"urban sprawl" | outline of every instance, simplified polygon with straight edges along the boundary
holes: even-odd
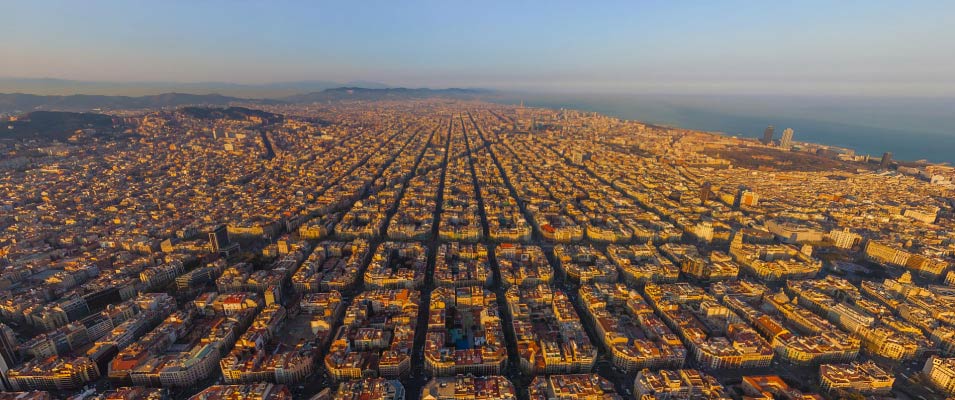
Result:
[[[80,129],[66,141],[0,140],[0,399],[352,399],[356,400],[449,399],[740,399],[943,398],[955,394],[955,220],[951,167],[857,156],[850,150],[793,141],[792,129],[776,138],[771,127],[757,140],[647,124],[578,111],[529,108],[460,100],[413,100],[136,111],[112,110],[113,129]]]

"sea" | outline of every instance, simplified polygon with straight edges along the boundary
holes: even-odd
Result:
[[[852,149],[858,154],[879,157],[885,152],[891,152],[896,160],[955,164],[955,98],[932,97],[790,96],[758,95],[579,94],[548,94],[516,93],[498,100],[515,105],[523,100],[524,106],[571,109],[595,112],[620,118],[742,137],[760,138],[767,126],[773,124],[777,141],[785,128],[794,129],[794,141],[815,143]]]

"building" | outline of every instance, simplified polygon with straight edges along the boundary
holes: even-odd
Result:
[[[848,227],[842,230],[831,230],[828,234],[829,239],[832,241],[835,247],[845,249],[850,249],[862,241],[862,236],[850,231]]]
[[[269,348],[284,324],[287,316],[285,308],[277,304],[273,304],[262,311],[253,322],[251,327],[241,336],[231,351],[220,360],[219,364],[225,381],[230,384],[261,382],[273,382],[283,384],[299,383],[312,373],[319,352],[311,341],[303,340],[292,346],[278,346],[274,351]]]
[[[955,395],[955,358],[943,358],[936,356],[932,356],[926,363],[922,371],[924,375],[928,377],[932,384],[946,393],[950,395]]]
[[[700,190],[700,200],[701,204],[704,204],[712,197],[713,193],[712,189],[712,185],[708,180],[701,185]]]
[[[597,374],[577,374],[573,375],[561,375],[541,376],[534,378],[528,388],[529,400],[584,400],[588,399],[619,400],[623,399],[615,392],[613,383]]]
[[[792,144],[793,136],[794,132],[792,128],[788,128],[783,131],[780,143],[780,147],[787,150],[791,148]]]
[[[774,131],[775,130],[774,126],[770,125],[764,131],[763,136],[761,142],[765,145],[771,145],[773,141]]]
[[[97,366],[91,359],[84,357],[69,359],[52,356],[48,358],[37,358],[15,369],[8,371],[8,376],[12,389],[16,391],[29,390],[78,390],[88,383],[99,378],[99,372]]]
[[[502,376],[496,376],[476,377],[468,375],[458,375],[454,377],[434,378],[423,387],[421,395],[421,400],[462,400],[466,399],[481,400],[516,400],[516,390],[509,380]]]
[[[814,226],[805,224],[800,221],[780,220],[770,220],[765,223],[766,229],[778,237],[782,242],[791,244],[798,243],[807,243],[821,242],[824,236],[823,232]]]
[[[701,288],[685,283],[658,284],[648,283],[644,288],[644,292],[650,304],[668,326],[683,339],[689,353],[695,357],[699,365],[714,369],[729,368],[728,369],[770,366],[774,353],[773,348],[733,311],[718,302]]]
[[[857,307],[846,303],[839,303],[830,308],[827,316],[829,320],[837,324],[850,333],[855,333],[864,328],[871,327],[875,322],[875,318]]]
[[[822,364],[819,369],[820,383],[823,389],[832,393],[840,390],[867,395],[876,394],[889,394],[895,379],[891,373],[885,371],[873,362],[869,361],[864,363],[853,362],[848,364]]]
[[[208,234],[210,244],[214,253],[217,253],[230,246],[228,230],[226,225],[219,225],[210,232]]]
[[[611,261],[616,265],[626,282],[631,285],[639,286],[648,282],[676,282],[679,278],[681,268],[673,263],[682,265],[690,263],[697,264],[703,264],[696,247],[692,245],[676,245],[672,243],[668,243],[660,247],[660,252],[651,242],[646,244],[620,245],[614,244],[607,247],[607,252]],[[605,281],[613,281],[608,279],[601,279]]]
[[[397,380],[388,380],[384,378],[366,378],[359,380],[351,380],[340,383],[336,390],[329,388],[324,390],[311,400],[404,400],[406,396],[404,386]]]
[[[903,213],[904,216],[927,224],[934,224],[938,218],[938,215],[940,208],[936,206],[934,207],[918,207],[906,208]]]
[[[12,367],[16,365],[18,357],[17,352],[18,343],[13,330],[5,324],[0,323],[0,391],[11,390],[11,387],[7,379],[7,371]]]
[[[207,283],[215,281],[215,276],[223,270],[212,267],[200,267],[179,276],[175,280],[177,289],[185,291],[191,289],[198,288]]]
[[[880,169],[881,169],[885,170],[889,168],[892,160],[892,153],[890,152],[885,152],[882,157],[880,163]]]
[[[507,355],[501,319],[497,309],[496,293],[479,286],[457,287],[459,288],[439,287],[431,292],[429,316],[424,350],[425,368],[433,376],[452,376],[461,374],[492,375],[500,374],[507,359]]]
[[[12,390],[12,387],[8,381],[7,377],[7,373],[9,370],[11,364],[1,357],[0,358],[0,392]]]
[[[731,243],[730,254],[734,260],[741,265],[742,269],[765,281],[780,281],[788,279],[803,279],[815,276],[822,267],[822,261],[811,256],[791,245],[757,245],[740,242]]]
[[[12,365],[16,363],[17,359],[17,352],[18,342],[12,329],[8,326],[6,324],[0,323],[0,358],[7,362],[8,365]]]
[[[942,355],[949,356],[955,355],[955,328],[942,325],[931,332],[931,340],[939,349]]]
[[[441,244],[438,249],[433,276],[436,285],[457,287],[479,285],[491,286],[492,282],[492,276],[490,267],[488,263],[488,256],[486,247],[481,244],[473,244],[457,242]]]
[[[764,296],[761,308],[773,311],[773,315],[749,311],[744,313],[752,318],[751,322],[771,343],[778,355],[783,359],[793,364],[802,365],[818,364],[828,362],[850,362],[856,358],[862,344],[858,338],[840,330],[833,324],[804,307],[795,304],[783,292],[777,294]]]
[[[678,368],[682,366],[688,353],[680,340],[653,311],[639,293],[622,284],[595,283],[581,286],[579,295],[584,305],[585,314],[596,331],[598,337],[610,351],[614,366],[630,373],[646,368]]]
[[[535,286],[541,283],[548,283],[553,279],[554,271],[541,248],[537,246],[532,246],[510,243],[501,243],[496,247],[495,251],[501,274],[502,282],[508,285],[515,285],[523,287]]]
[[[214,385],[207,388],[190,398],[190,400],[290,400],[293,398],[289,390],[283,385],[277,385],[269,383],[256,383],[258,384],[238,385]]]
[[[365,272],[364,279],[365,284],[373,287],[389,289],[398,288],[417,288],[424,284],[428,255],[428,250],[421,243],[415,242],[406,243],[396,242],[386,242],[380,244]]]
[[[512,318],[512,328],[516,334],[516,342],[522,369],[526,373],[579,373],[591,370],[597,355],[597,348],[592,345],[570,300],[562,291],[552,289],[547,285],[541,284],[535,287],[522,289],[516,286],[509,288],[505,295]]]
[[[56,400],[49,392],[43,391],[17,392],[4,392],[0,391],[0,400]]]
[[[636,399],[683,400],[697,399],[716,400],[727,400],[731,399],[722,386],[715,377],[704,374],[697,370],[691,369],[669,370],[661,370],[654,372],[648,369],[644,369],[637,374],[634,380],[634,395]]]
[[[354,298],[351,305],[346,309],[343,321],[324,359],[325,368],[333,378],[340,380],[379,376],[389,378],[397,378],[410,372],[415,326],[420,299],[419,291],[408,289],[377,289],[363,292]]]
[[[763,376],[743,376],[741,385],[740,386],[744,393],[747,400],[773,400],[777,399],[796,400],[824,400],[819,394],[805,394],[795,388],[790,387],[786,382],[776,375],[765,375]]]
[[[134,387],[121,387],[93,395],[93,397],[86,397],[86,399],[93,400],[165,400],[168,396],[166,389],[158,388]],[[1,396],[0,400],[3,400]]]
[[[757,193],[750,190],[746,186],[741,186],[737,188],[736,194],[734,197],[733,208],[740,208],[741,206],[754,207],[758,205],[759,200],[759,196]]]
[[[866,244],[864,254],[869,260],[885,264],[900,266],[905,266],[912,254],[896,247],[896,246],[879,243],[870,239]]]

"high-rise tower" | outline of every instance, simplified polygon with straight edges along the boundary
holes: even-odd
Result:
[[[770,125],[765,130],[763,134],[762,141],[763,144],[768,145],[772,144],[773,140],[774,132],[774,126]]]
[[[712,185],[708,180],[701,185],[699,197],[702,204],[705,204],[710,198],[712,194]]]
[[[17,352],[17,341],[13,331],[10,327],[0,322],[0,390],[6,391],[13,390],[7,378],[7,371],[15,365],[18,357]]]
[[[226,225],[219,225],[212,231],[208,233],[210,243],[213,249],[213,252],[218,253],[224,248],[229,247],[229,237]]]
[[[882,170],[888,169],[891,163],[892,159],[892,153],[890,152],[885,152],[882,157],[880,163],[880,169],[884,169]]]
[[[792,128],[788,128],[783,131],[780,143],[780,147],[785,149],[789,149],[792,145],[792,141],[794,132]]]

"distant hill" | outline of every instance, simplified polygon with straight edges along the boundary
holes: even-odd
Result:
[[[468,89],[456,88],[440,89],[418,88],[384,88],[378,89],[354,87],[340,87],[342,88],[327,89],[323,91],[285,97],[282,100],[292,103],[307,103],[333,101],[354,100],[370,101],[379,100],[397,100],[431,98],[471,99],[486,95],[492,94],[492,91],[481,89]]]
[[[94,129],[100,132],[113,130],[114,126],[113,117],[104,114],[46,111],[36,111],[20,116],[14,122],[7,119],[0,119],[0,138],[7,139],[26,139],[33,138],[50,140],[54,139],[63,141],[73,135],[75,131],[82,129]]]
[[[16,93],[10,94],[0,94],[0,114],[19,114],[34,111],[54,111],[81,112],[115,110],[122,109],[126,110],[172,108],[187,106],[227,106],[235,103],[267,105],[289,103],[309,103],[333,101],[354,101],[397,100],[432,98],[472,99],[494,95],[491,90],[451,88],[446,89],[338,87],[315,92],[290,96],[280,99],[251,99],[212,94],[201,95],[182,93],[169,93],[139,97],[77,94],[64,96],[56,95],[40,95]]]
[[[342,85],[334,85],[325,89],[330,89],[342,87],[357,87],[369,89],[386,89],[392,87],[383,83],[370,81],[349,81]],[[310,91],[302,91],[305,92],[312,92]]]
[[[282,115],[270,113],[265,111],[240,107],[217,108],[215,107],[184,107],[177,110],[176,112],[189,117],[200,119],[226,119],[238,121],[243,121],[255,118],[261,119],[265,122],[274,122],[283,119]]]
[[[0,113],[30,112],[36,110],[67,111],[87,111],[99,109],[137,109],[175,107],[187,105],[228,105],[229,103],[248,100],[216,94],[198,95],[179,93],[169,93],[157,95],[137,97],[121,96],[86,95],[49,96],[15,93],[13,94],[0,94]]]
[[[380,82],[364,81],[338,82],[321,80],[309,80],[252,84],[221,82],[152,82],[148,81],[136,82],[83,81],[49,78],[11,78],[0,77],[0,93],[29,93],[41,95],[67,95],[77,93],[100,95],[145,96],[171,92],[195,94],[219,93],[226,96],[246,98],[277,98],[302,93],[316,92],[331,88],[343,87],[388,88],[389,86]]]
[[[14,117],[0,118],[0,139],[26,139],[57,140],[64,141],[74,135],[77,130],[88,129],[94,129],[98,133],[110,132],[117,128],[122,128],[122,120],[106,114],[56,111],[35,111]],[[225,119],[239,121],[246,121],[259,119],[264,123],[274,123],[282,120],[285,116],[260,110],[241,107],[204,107],[188,106],[177,109],[175,112],[189,117],[201,119]]]

